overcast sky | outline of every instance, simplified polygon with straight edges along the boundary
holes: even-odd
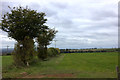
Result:
[[[58,34],[57,32],[55,40],[56,38],[57,42],[56,43],[58,48],[95,48],[93,47],[102,48],[107,48],[118,47],[118,1],[116,0],[26,0],[23,2],[19,0],[20,1],[9,0],[7,1],[3,0],[2,2],[2,6],[0,6],[0,12],[3,14],[10,11],[7,6],[15,7],[13,6],[24,6],[25,8],[26,4],[29,8],[39,11],[37,12],[44,12],[46,13],[46,17],[48,20],[46,24],[53,28],[55,27],[56,30],[58,30]],[[7,38],[7,33],[6,33],[0,30],[0,35],[1,41],[0,39],[1,44],[0,47],[6,47],[7,45],[14,48],[15,40]],[[53,41],[49,47],[53,47],[55,46],[55,42]],[[1,20],[1,16],[0,18]]]

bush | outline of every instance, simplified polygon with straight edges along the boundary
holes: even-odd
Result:
[[[20,48],[20,43],[16,43],[15,46],[13,54],[12,52],[13,56],[14,64],[17,66],[24,66],[24,63],[22,59],[23,57],[23,51],[21,47]]]
[[[15,48],[13,54],[14,64],[17,66],[27,66],[25,65],[29,66],[29,63],[31,63],[33,59],[34,53],[34,41],[28,37],[25,37],[25,38],[22,42],[20,41],[15,44]]]
[[[50,48],[47,50],[48,56],[52,57],[58,55],[59,53],[59,51],[55,48]]]
[[[47,49],[45,48],[39,47],[38,50],[38,58],[42,60],[46,60],[47,56]]]
[[[60,54],[60,49],[58,48],[54,48],[57,50],[58,54]]]

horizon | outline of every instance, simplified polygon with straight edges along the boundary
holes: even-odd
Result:
[[[95,49],[91,47],[92,48],[58,48],[61,49]],[[103,47],[99,48],[95,47],[95,48],[100,49],[108,49],[119,48],[117,47],[105,47],[107,48]],[[8,49],[15,49],[13,47],[9,47]],[[4,48],[0,48],[1,49],[7,49],[7,47],[2,47]],[[52,47],[47,47],[50,48]],[[57,48],[57,47],[56,46],[56,48]]]

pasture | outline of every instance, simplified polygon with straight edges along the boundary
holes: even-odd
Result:
[[[29,67],[23,68],[17,68],[14,66],[12,64],[13,61],[11,56],[2,56],[2,65],[3,69],[2,74],[3,78],[64,78],[62,77],[66,78],[70,77],[75,78],[116,78],[117,76],[116,71],[116,67],[118,64],[118,53],[116,52],[105,52],[101,53],[63,53],[60,55],[56,57],[51,58],[47,61],[41,61],[36,58],[35,62],[30,65]]]

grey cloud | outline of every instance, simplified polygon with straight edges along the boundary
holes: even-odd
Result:
[[[66,29],[64,28],[69,29],[74,27],[73,21],[71,19],[63,17],[58,17],[58,15],[57,15],[52,18],[47,20],[49,21],[47,22],[49,26],[49,23],[51,26],[51,24],[55,26],[57,28],[59,28],[64,29],[62,28]]]
[[[110,9],[106,10],[105,9],[101,10],[97,10],[93,12],[94,16],[93,15],[92,19],[97,20],[105,20],[107,18],[117,18],[119,16],[113,11],[115,10],[108,10]]]
[[[35,9],[39,12],[43,12],[47,14],[46,15],[47,17],[51,17],[57,15],[57,12],[53,9],[50,7],[45,6],[47,5],[43,6],[41,4],[37,3],[32,3],[28,5],[31,7],[29,8]],[[50,5],[48,4],[47,4],[48,6]]]
[[[9,5],[10,4],[6,2],[2,2],[2,8],[1,11],[3,16],[6,12],[10,11],[8,7]]]
[[[66,3],[54,2],[50,2],[51,5],[58,8],[63,9],[67,8],[68,4]]]
[[[57,47],[62,48],[79,48],[96,47],[116,47],[117,45],[117,37],[118,32],[117,25],[117,7],[113,6],[113,2],[109,3],[111,2],[105,4],[106,0],[105,1],[101,0],[102,1],[98,1],[96,0],[93,4],[93,0],[91,3],[91,0],[79,1],[69,0],[71,1],[54,1],[50,0],[40,4],[39,0],[38,2],[34,2],[30,4],[24,3],[25,4],[29,6],[29,7],[33,9],[41,12],[41,11],[46,13],[47,16],[46,17],[48,20],[46,24],[52,28],[55,27],[58,31],[58,33],[56,35],[57,43]],[[52,41],[52,44],[48,46],[50,46],[54,47],[54,41]],[[5,42],[4,44],[8,43],[9,42]],[[11,46],[13,44],[12,42]],[[6,35],[5,33],[4,35]]]
[[[57,12],[48,8],[43,8],[43,12],[45,12],[47,17],[55,16],[57,13]]]
[[[7,13],[8,12],[10,12],[10,9],[8,7],[9,5],[12,9],[15,5],[13,5],[17,3],[15,2],[2,2],[2,11],[1,9],[2,15],[3,15]]]

